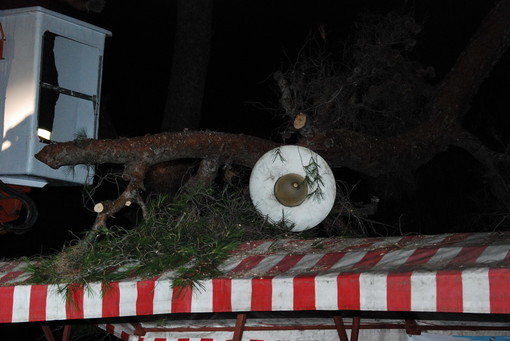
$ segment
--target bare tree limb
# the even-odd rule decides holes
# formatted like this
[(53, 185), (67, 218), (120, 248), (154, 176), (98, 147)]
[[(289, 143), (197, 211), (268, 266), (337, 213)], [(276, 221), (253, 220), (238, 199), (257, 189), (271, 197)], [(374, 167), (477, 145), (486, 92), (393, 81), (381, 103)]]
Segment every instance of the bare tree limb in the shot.
[(265, 152), (277, 146), (278, 144), (261, 138), (239, 134), (231, 134), (212, 132), (187, 131), (174, 133), (165, 133), (143, 136), (143, 137), (97, 140), (89, 139), (66, 142), (48, 145), (34, 156), (52, 168), (58, 168), (65, 165), (112, 163), (121, 164), (129, 164), (135, 162), (141, 162), (148, 166), (167, 161), (185, 158), (192, 158), (201, 159), (215, 156), (220, 154), (224, 156), (225, 161), (249, 167), (253, 166), (260, 156)]
[(508, 48), (510, 43), (510, 0), (503, 0), (498, 2), (485, 18), (457, 60), (456, 63), (441, 83), (433, 100), (429, 106), (431, 120), (437, 122), (439, 126), (445, 127), (461, 124), (464, 116), (468, 111), (473, 97), (482, 83), (489, 75), (494, 66)]
[(426, 109), (426, 113), (429, 118), (427, 122), (407, 133), (395, 137), (381, 138), (364, 135), (348, 130), (329, 131), (303, 143), (321, 154), (335, 166), (346, 166), (372, 176), (377, 176), (406, 169), (414, 169), (430, 160), (438, 153), (447, 149), (449, 145), (455, 145), (465, 149), (485, 166), (487, 178), (491, 179), (492, 193), (510, 209), (510, 194), (507, 182), (495, 165), (509, 162), (508, 155), (491, 151), (472, 135), (461, 127), (465, 115), (469, 109), (473, 97), (482, 83), (488, 76), (510, 44), (510, 0), (503, 0), (498, 3), (483, 21), (467, 46), (459, 57), (456, 63), (437, 88), (436, 93)]

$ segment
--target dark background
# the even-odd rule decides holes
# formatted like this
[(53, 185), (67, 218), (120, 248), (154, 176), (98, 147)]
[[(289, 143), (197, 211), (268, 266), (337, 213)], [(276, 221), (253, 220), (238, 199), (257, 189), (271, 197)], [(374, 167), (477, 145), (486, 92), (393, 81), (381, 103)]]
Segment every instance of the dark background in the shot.
[[(213, 39), (200, 129), (249, 134), (277, 140), (279, 128), (283, 123), (279, 117), (278, 92), (272, 74), (291, 65), (310, 34), (316, 34), (319, 25), (323, 25), (331, 42), (341, 46), (353, 32), (358, 14), (365, 12), (385, 13), (394, 10), (413, 15), (424, 27), (419, 37), (415, 58), (436, 70), (436, 83), (447, 73), (481, 21), (493, 5), (494, 1), (435, 0), (293, 1), (217, 0), (214, 5), (213, 22)], [(170, 73), (175, 24), (176, 8), (173, 1), (108, 1), (102, 13), (83, 13), (49, 1), (41, 1), (43, 5), (111, 31), (113, 35), (106, 40), (102, 90), (102, 109), (100, 137), (139, 136), (160, 131)], [(416, 171), (418, 189), (398, 202), (382, 202), (379, 214), (372, 219), (386, 223), (374, 234), (429, 233), (480, 231), (506, 228), (506, 213), (495, 206), (487, 191), (479, 164), (468, 154), (458, 149), (449, 149)], [(81, 187), (49, 187), (33, 190), (31, 194), (39, 206), (40, 218), (31, 231), (22, 236), (0, 235), (0, 257), (14, 257), (47, 254), (61, 249), (65, 243), (74, 239), (91, 226), (95, 216), (90, 203), (83, 203), (85, 195)], [(505, 102), (509, 89), (510, 62), (507, 54), (495, 68), (491, 76), (480, 90), (465, 123), (493, 148), (502, 152), (508, 135), (498, 131), (501, 140), (495, 140), (490, 130), (495, 128), (504, 131), (508, 125)], [(355, 187), (352, 200), (366, 201), (374, 194), (365, 184), (361, 175), (349, 170), (337, 170), (337, 177)], [(115, 197), (116, 185), (107, 185), (96, 196), (97, 200)], [(480, 209), (480, 202), (485, 200), (488, 207)], [(101, 172), (108, 171), (107, 167), (99, 167)]]
[[(415, 57), (424, 64), (434, 66), (438, 82), (449, 70), (473, 33), (494, 2), (485, 0), (332, 0), (328, 1), (260, 0), (216, 0), (213, 17), (213, 41), (200, 129), (249, 134), (278, 140), (278, 129), (283, 123), (275, 114), (279, 112), (277, 88), (271, 74), (292, 64), (309, 35), (317, 31), (318, 25), (324, 25), (329, 38), (341, 45), (353, 31), (355, 19), (359, 13), (397, 10), (414, 15), (423, 26)], [(173, 1), (154, 1), (110, 0), (101, 14), (79, 12), (52, 1), (5, 1), (0, 1), (6, 8), (24, 5), (42, 5), (109, 30), (114, 34), (106, 40), (102, 90), (102, 109), (100, 137), (137, 136), (159, 132), (169, 80), (176, 9)], [(449, 149), (415, 172), (418, 188), (399, 202), (381, 203), (380, 213), (372, 219), (388, 224), (375, 232), (381, 234), (464, 232), (508, 229), (507, 214), (496, 206), (486, 188), (480, 166), (469, 154), (457, 149)], [(31, 196), (39, 206), (39, 220), (29, 233), (22, 235), (0, 235), (0, 257), (9, 258), (52, 253), (61, 250), (64, 244), (73, 240), (92, 225), (95, 217), (90, 202), (84, 203), (86, 195), (82, 187), (48, 187), (33, 190)], [(465, 125), (491, 147), (499, 151), (504, 150), (508, 137), (507, 99), (509, 94), (510, 61), (507, 53), (480, 90), (466, 119)], [(353, 186), (352, 199), (365, 201), (373, 195), (359, 174), (348, 170), (337, 170), (337, 177)], [(9, 340), (30, 340), (41, 334), (38, 324), (2, 326), (2, 336), (9, 335), (10, 328), (14, 331)], [(112, 183), (95, 195), (97, 200), (115, 197), (117, 188)], [(501, 138), (494, 139), (493, 128)], [(106, 172), (108, 167), (101, 166), (99, 171)]]

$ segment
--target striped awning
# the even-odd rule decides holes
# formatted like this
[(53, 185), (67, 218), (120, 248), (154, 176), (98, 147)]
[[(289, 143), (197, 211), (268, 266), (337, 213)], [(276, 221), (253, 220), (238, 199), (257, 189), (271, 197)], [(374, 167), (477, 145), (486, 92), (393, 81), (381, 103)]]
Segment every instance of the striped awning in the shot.
[(148, 279), (133, 278), (111, 283), (92, 283), (86, 288), (75, 285), (68, 298), (57, 285), (27, 285), (29, 276), (23, 269), (26, 264), (19, 262), (0, 262), (0, 322), (21, 322), (152, 315), (174, 313), (270, 311), (302, 311), (331, 310), (444, 312), (467, 313), (510, 313), (510, 233), (475, 233), (470, 234), (421, 235), (401, 237), (356, 239), (334, 238), (303, 240), (254, 241), (242, 244), (221, 266), (222, 277), (201, 281), (197, 288), (172, 288), (173, 272), (162, 273), (159, 277)]

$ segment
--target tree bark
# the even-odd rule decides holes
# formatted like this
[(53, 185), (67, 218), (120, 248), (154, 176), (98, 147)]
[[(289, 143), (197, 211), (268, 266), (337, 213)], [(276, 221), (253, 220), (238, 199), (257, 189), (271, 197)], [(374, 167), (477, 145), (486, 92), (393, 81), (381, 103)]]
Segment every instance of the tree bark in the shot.
[(129, 204), (134, 203), (139, 204), (145, 216), (145, 204), (140, 194), (140, 190), (144, 188), (144, 179), (151, 166), (159, 163), (186, 158), (202, 159), (202, 164), (193, 182), (204, 184), (213, 180), (213, 176), (221, 164), (229, 163), (252, 167), (261, 155), (278, 145), (268, 140), (250, 136), (208, 132), (180, 132), (176, 133), (165, 133), (134, 138), (126, 138), (111, 140), (79, 140), (48, 145), (34, 156), (54, 169), (66, 165), (111, 163), (124, 165), (123, 179), (128, 181), (128, 185), (121, 195), (114, 200), (103, 201), (92, 229), (94, 231), (106, 224), (107, 219)]
[[(508, 175), (499, 171), (501, 164), (510, 165), (508, 155), (493, 152), (462, 128), (462, 121), (473, 97), (480, 85), (490, 72), (510, 43), (510, 0), (501, 0), (488, 15), (464, 51), (459, 57), (455, 65), (439, 85), (436, 94), (427, 107), (429, 120), (422, 125), (402, 135), (384, 138), (365, 135), (345, 129), (324, 132), (300, 143), (320, 154), (333, 167), (347, 167), (375, 178), (380, 175), (413, 170), (429, 161), (436, 155), (452, 145), (464, 148), (485, 166), (494, 194), (510, 208), (510, 197)], [(168, 133), (136, 138), (112, 140), (81, 140), (47, 146), (35, 157), (53, 168), (84, 163), (116, 163), (125, 165), (125, 178), (131, 182), (128, 188), (117, 201), (107, 205), (110, 209), (98, 218), (97, 226), (103, 224), (108, 214), (113, 214), (124, 205), (126, 200), (138, 201), (136, 189), (143, 185), (143, 178), (150, 166), (163, 162), (184, 158), (191, 158), (204, 160), (198, 173), (203, 179), (211, 178), (221, 164), (230, 163), (252, 167), (262, 154), (279, 144), (250, 136), (208, 132), (190, 132)]]
[(52, 168), (58, 168), (65, 165), (89, 164), (96, 163), (111, 163), (129, 165), (142, 163), (148, 166), (167, 161), (185, 158), (207, 159), (220, 156), (222, 162), (231, 163), (252, 167), (263, 153), (277, 146), (278, 144), (261, 138), (239, 134), (231, 134), (214, 132), (186, 131), (187, 132), (165, 133), (132, 138), (123, 138), (111, 140), (103, 140), (85, 139), (48, 145), (34, 156)]

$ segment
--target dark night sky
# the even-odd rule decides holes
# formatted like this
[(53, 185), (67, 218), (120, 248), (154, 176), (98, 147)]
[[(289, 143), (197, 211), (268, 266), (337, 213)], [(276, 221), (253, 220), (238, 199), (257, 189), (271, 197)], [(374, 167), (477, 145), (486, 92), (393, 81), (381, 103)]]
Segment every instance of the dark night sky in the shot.
[[(292, 1), (218, 0), (215, 2), (212, 50), (201, 127), (207, 129), (256, 135), (263, 137), (275, 137), (280, 123), (272, 114), (272, 109), (278, 109), (278, 99), (272, 73), (292, 63), (308, 35), (322, 23), (333, 41), (343, 42), (353, 29), (353, 21), (360, 12), (371, 11), (386, 13), (391, 10), (404, 10), (414, 14), (424, 26), (417, 49), (419, 59), (426, 65), (433, 65), (439, 78), (447, 72), (493, 2), (484, 0), (469, 1), (461, 0), (385, 0)], [(110, 0), (102, 14), (67, 13), (112, 31), (113, 36), (107, 39), (103, 75), (103, 113), (120, 136), (136, 136), (158, 132), (163, 110), (169, 77), (176, 6), (170, 1), (120, 1)], [(0, 243), (5, 256), (20, 256), (60, 249), (63, 240), (68, 240), (92, 223), (94, 215), (83, 208), (81, 188), (46, 188), (33, 191), (34, 199), (40, 203), (41, 217), (34, 230), (23, 236), (0, 236)], [(473, 161), (462, 152), (447, 152), (421, 170), (419, 180), (425, 190), (416, 194), (432, 198), (426, 202), (428, 224), (435, 224), (439, 227), (426, 230), (421, 226), (415, 231), (436, 233), (448, 223), (443, 214), (437, 214), (437, 218), (430, 217), (440, 210), (446, 210), (439, 188), (455, 191), (466, 190), (466, 183), (481, 186)], [(509, 62), (503, 63), (497, 67), (497, 74), (481, 92), (485, 97), (500, 101), (504, 98), (503, 85), (508, 91)], [(356, 181), (356, 176), (345, 174), (346, 178)], [(491, 108), (503, 112), (497, 104)], [(110, 130), (102, 134), (109, 137)], [(69, 216), (78, 217), (70, 221)]]

